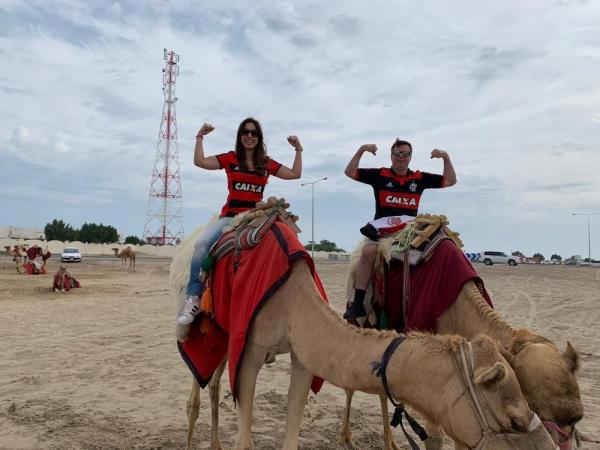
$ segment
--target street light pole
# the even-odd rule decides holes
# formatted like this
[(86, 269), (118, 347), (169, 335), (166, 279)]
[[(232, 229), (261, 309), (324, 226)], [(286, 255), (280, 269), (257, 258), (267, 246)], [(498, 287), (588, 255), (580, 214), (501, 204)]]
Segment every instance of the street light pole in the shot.
[(590, 221), (590, 216), (596, 215), (600, 214), (600, 212), (596, 212), (592, 213), (572, 213), (573, 216), (587, 216), (588, 239), (588, 260), (590, 267), (592, 263), (591, 254), (591, 242)]
[(302, 183), (301, 186), (311, 185), (311, 257), (314, 258), (314, 242), (315, 244), (314, 237), (314, 185), (321, 181), (327, 180), (327, 177), (325, 177), (312, 182)]

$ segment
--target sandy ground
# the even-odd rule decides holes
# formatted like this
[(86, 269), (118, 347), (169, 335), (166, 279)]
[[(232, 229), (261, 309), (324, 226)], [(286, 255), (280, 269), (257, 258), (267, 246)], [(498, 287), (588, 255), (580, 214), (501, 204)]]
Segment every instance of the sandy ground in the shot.
[[(8, 257), (0, 258), (0, 449), (179, 449), (185, 446), (186, 425), (185, 406), (192, 378), (177, 352), (174, 336), (175, 303), (167, 286), (169, 259), (140, 258), (135, 273), (123, 272), (116, 258), (88, 258), (69, 267), (84, 286), (67, 294), (51, 293), (51, 275), (39, 276), (17, 275)], [(579, 378), (586, 415), (579, 427), (582, 434), (600, 440), (600, 324), (600, 269), (551, 266), (519, 266), (515, 268), (497, 265), (492, 267), (477, 266), (499, 311), (513, 326), (527, 326), (553, 340), (563, 349), (568, 337), (580, 353), (583, 362)], [(289, 373), (289, 356), (279, 356), (277, 362), (264, 368), (259, 377), (255, 406), (254, 438), (256, 449), (279, 449), (283, 440), (285, 407)], [(317, 397), (311, 394), (304, 416), (299, 445), (303, 449), (338, 449), (337, 436), (344, 405), (344, 392), (328, 384)], [(357, 392), (353, 405), (353, 436), (357, 449), (382, 449), (380, 412), (377, 398)], [(319, 262), (318, 269), (334, 308), (341, 312), (344, 302), (344, 289), (348, 263)], [(225, 449), (232, 446), (236, 430), (236, 416), (225, 376), (221, 407), (221, 434)], [(195, 449), (209, 449), (208, 410), (203, 408), (196, 428)], [(53, 273), (60, 263), (54, 258), (49, 261), (49, 272)], [(398, 430), (395, 438), (405, 448), (409, 448)], [(600, 444), (584, 444), (585, 449), (600, 449)], [(207, 407), (207, 394), (202, 393), (202, 406)]]

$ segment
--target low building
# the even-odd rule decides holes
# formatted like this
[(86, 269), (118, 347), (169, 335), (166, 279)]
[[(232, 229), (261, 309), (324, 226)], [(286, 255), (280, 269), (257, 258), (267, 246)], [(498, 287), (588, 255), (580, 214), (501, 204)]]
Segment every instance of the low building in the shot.
[(17, 227), (9, 226), (7, 227), (0, 227), (0, 238), (7, 239), (28, 239), (45, 240), (45, 234), (43, 229), (32, 228), (22, 227)]

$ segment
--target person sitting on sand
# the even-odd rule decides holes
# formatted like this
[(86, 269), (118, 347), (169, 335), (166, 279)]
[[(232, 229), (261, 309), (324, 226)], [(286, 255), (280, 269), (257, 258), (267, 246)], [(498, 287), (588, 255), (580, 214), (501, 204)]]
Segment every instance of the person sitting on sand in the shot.
[(66, 266), (63, 264), (61, 264), (59, 270), (55, 273), (53, 283), (53, 292), (57, 291), (64, 292), (68, 292), (72, 288), (80, 288), (80, 283), (73, 277), (71, 273), (66, 270)]

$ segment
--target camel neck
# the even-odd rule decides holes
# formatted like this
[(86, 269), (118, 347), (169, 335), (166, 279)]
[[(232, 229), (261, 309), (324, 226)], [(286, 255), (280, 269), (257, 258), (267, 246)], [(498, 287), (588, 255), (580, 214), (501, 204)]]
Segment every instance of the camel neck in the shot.
[(497, 312), (489, 306), (473, 282), (469, 282), (464, 286), (455, 302), (440, 318), (438, 322), (438, 333), (443, 334), (457, 334), (465, 337), (471, 339), (480, 334), (485, 334), (495, 339), (505, 348), (510, 348), (511, 343), (516, 338), (517, 331), (501, 318)]
[[(384, 352), (397, 333), (388, 331), (365, 330), (349, 325), (336, 314), (319, 296), (313, 283), (307, 282), (305, 277), (297, 277), (301, 271), (309, 271), (304, 264), (296, 264), (295, 270), (287, 284), (293, 285), (294, 295), (286, 295), (290, 310), (289, 334), (293, 350), (301, 362), (309, 371), (342, 388), (380, 394), (383, 390), (381, 379), (373, 372), (372, 363), (380, 361)], [(419, 334), (418, 338), (409, 337), (394, 353), (388, 367), (388, 378), (393, 394), (402, 398), (417, 408), (421, 407), (431, 393), (432, 385), (423, 383), (421, 366), (426, 363), (427, 341), (435, 338)], [(443, 367), (436, 376), (443, 385), (452, 374)], [(446, 365), (452, 370), (452, 363), (448, 356)]]

